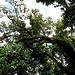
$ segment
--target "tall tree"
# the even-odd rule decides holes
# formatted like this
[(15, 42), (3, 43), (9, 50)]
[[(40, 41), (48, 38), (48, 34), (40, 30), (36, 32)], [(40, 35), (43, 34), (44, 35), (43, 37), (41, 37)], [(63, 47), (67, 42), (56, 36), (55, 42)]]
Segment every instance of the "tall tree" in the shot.
[[(64, 10), (64, 16), (65, 18), (61, 21), (56, 22), (58, 23), (53, 23), (52, 19), (49, 17), (45, 19), (44, 20), (42, 13), (41, 15), (37, 9), (36, 9), (29, 11), (23, 3), (23, 1), (20, 1), (19, 4), (19, 6), (17, 2), (14, 3), (15, 10), (14, 8), (15, 15), (10, 14), (8, 13), (10, 12), (6, 13), (8, 17), (11, 21), (8, 26), (5, 26), (4, 22), (2, 22), (0, 28), (1, 28), (1, 32), (3, 32), (3, 36), (0, 39), (1, 43), (4, 39), (7, 42), (13, 44), (10, 46), (8, 47), (8, 44), (6, 47), (2, 48), (1, 47), (1, 51), (3, 51), (2, 49), (6, 49), (4, 51), (6, 51), (7, 53), (3, 52), (5, 53), (3, 56), (1, 52), (1, 59), (0, 57), (1, 62), (1, 66), (4, 65), (2, 69), (1, 71), (0, 69), (1, 74), (4, 75), (3, 73), (7, 73), (7, 75), (18, 73), (16, 74), (21, 75), (29, 74), (34, 75), (36, 70), (39, 74), (44, 75), (51, 74), (60, 75), (58, 74), (67, 75), (74, 75), (75, 69), (75, 55), (74, 38), (71, 36), (69, 36), (69, 31), (66, 30), (67, 26), (68, 27), (70, 26), (68, 25), (65, 26), (66, 23), (64, 22), (69, 20), (66, 19), (68, 19), (66, 14), (68, 13), (67, 10)], [(64, 9), (66, 9), (72, 6), (74, 2), (70, 1), (69, 5), (65, 0), (57, 0), (53, 1), (45, 0), (47, 1), (36, 0), (48, 4), (47, 5), (52, 4), (56, 1), (59, 4), (54, 6), (64, 5)], [(26, 25), (25, 20), (27, 20), (27, 18), (30, 22), (30, 26), (28, 28)], [(5, 67), (4, 63), (8, 64), (7, 69), (5, 72)], [(55, 34), (52, 36), (51, 37), (52, 31), (55, 31)], [(17, 48), (18, 43), (20, 43), (22, 44), (18, 47)], [(11, 46), (15, 43), (16, 43), (15, 46)], [(54, 28), (55, 30), (51, 29)], [(7, 50), (7, 46), (8, 48)], [(16, 57), (18, 58), (15, 58)]]

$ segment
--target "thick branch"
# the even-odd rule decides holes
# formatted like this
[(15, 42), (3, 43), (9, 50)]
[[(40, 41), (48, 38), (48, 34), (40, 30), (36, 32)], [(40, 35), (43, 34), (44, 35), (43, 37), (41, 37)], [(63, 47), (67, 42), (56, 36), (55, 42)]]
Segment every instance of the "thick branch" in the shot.
[(61, 70), (68, 75), (75, 75), (75, 74), (74, 74), (67, 69), (60, 63), (54, 58), (47, 53), (46, 54), (46, 55), (56, 62)]
[(71, 66), (73, 69), (74, 71), (75, 67), (75, 52), (73, 46), (66, 40), (58, 38), (50, 38), (46, 36), (33, 36), (35, 37), (31, 37), (27, 38), (28, 37), (22, 38), (16, 42), (20, 42), (26, 40), (36, 40), (34, 39), (39, 40), (40, 38), (43, 42), (44, 39), (45, 42), (43, 43), (47, 43), (48, 41), (48, 43), (57, 44), (61, 47), (62, 47), (67, 56), (68, 60), (68, 62)]

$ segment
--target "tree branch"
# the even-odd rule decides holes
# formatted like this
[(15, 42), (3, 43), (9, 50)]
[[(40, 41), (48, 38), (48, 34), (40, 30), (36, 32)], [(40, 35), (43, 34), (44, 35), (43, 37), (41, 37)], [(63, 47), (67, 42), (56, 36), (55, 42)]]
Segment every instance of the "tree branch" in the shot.
[(40, 38), (42, 42), (44, 39), (45, 42), (43, 43), (49, 43), (56, 44), (61, 47), (62, 47), (68, 58), (68, 62), (71, 66), (73, 69), (74, 71), (75, 69), (75, 52), (73, 47), (66, 39), (56, 38), (50, 38), (46, 36), (35, 36), (31, 37), (26, 37), (19, 39), (21, 40), (19, 40), (15, 42), (20, 42), (26, 40), (24, 41), (29, 40), (36, 40), (34, 39), (39, 40)]
[(54, 58), (47, 53), (44, 54), (46, 55), (56, 62), (61, 70), (68, 75), (75, 75), (75, 74), (74, 74), (67, 69), (60, 63)]

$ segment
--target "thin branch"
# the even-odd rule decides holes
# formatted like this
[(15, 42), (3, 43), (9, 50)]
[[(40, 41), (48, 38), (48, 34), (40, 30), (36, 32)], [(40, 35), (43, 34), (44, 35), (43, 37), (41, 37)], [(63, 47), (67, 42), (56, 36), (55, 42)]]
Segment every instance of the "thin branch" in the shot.
[(31, 32), (24, 27), (20, 26), (22, 25), (16, 25), (21, 28), (22, 28), (27, 31), (28, 34), (32, 37), (32, 36)]

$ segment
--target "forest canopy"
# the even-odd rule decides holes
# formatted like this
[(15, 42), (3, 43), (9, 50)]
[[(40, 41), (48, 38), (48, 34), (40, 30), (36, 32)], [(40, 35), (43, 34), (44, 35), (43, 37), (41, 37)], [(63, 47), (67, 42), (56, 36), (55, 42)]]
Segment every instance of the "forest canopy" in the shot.
[[(64, 6), (59, 10), (63, 10), (64, 13), (62, 14), (63, 18), (62, 19), (55, 22), (51, 19), (51, 17), (44, 18), (42, 14), (40, 13), (38, 9), (33, 9), (29, 10), (24, 3), (23, 0), (20, 0), (19, 3), (19, 5), (17, 1), (16, 2), (13, 0), (5, 0), (7, 1), (11, 4), (14, 4), (14, 8), (13, 11), (5, 7), (1, 7), (1, 9), (0, 10), (4, 12), (2, 13), (5, 13), (10, 20), (10, 21), (8, 24), (8, 26), (5, 22), (1, 22), (0, 25), (0, 34), (1, 32), (2, 36), (0, 36), (0, 41), (1, 43), (5, 42), (7, 43), (3, 46), (0, 46), (0, 75), (16, 75), (14, 74), (21, 75), (34, 75), (38, 73), (40, 75), (75, 75), (75, 38), (75, 25), (74, 27), (75, 23), (74, 21), (75, 19), (75, 4), (74, 0), (67, 0), (69, 1), (63, 0), (36, 0), (36, 2), (41, 2), (46, 5), (48, 6), (48, 5), (52, 4), (55, 6), (53, 7)], [(27, 20), (29, 20), (29, 26), (27, 26), (26, 21)], [(57, 2), (57, 5), (54, 4), (54, 2)], [(11, 14), (14, 12), (15, 15)]]

